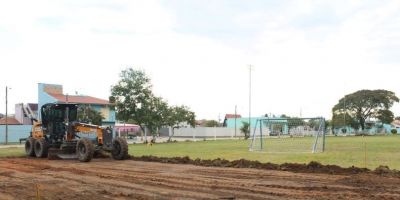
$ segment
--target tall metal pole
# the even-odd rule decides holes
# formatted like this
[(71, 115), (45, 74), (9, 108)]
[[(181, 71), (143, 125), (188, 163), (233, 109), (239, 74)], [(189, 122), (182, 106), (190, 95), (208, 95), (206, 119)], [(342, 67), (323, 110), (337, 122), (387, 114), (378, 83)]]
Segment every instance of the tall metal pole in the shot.
[(8, 88), (6, 85), (6, 100), (5, 98), (6, 102), (5, 104), (6, 106), (5, 121), (5, 143), (7, 146), (8, 142)]
[(345, 93), (344, 100), (344, 112), (345, 110), (344, 115), (344, 128), (346, 129), (346, 133), (347, 135), (347, 131), (346, 116), (347, 113), (346, 108), (346, 95)]
[(252, 65), (249, 65), (249, 135), (251, 132), (251, 75)]
[(235, 131), (235, 139), (237, 135), (237, 105), (235, 105), (235, 127), (234, 125)]

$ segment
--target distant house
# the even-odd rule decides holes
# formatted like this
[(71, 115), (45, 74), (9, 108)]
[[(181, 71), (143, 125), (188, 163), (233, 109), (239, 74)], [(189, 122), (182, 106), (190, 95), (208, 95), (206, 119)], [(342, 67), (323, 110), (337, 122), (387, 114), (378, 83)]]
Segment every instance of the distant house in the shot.
[[(224, 121), (224, 127), (231, 128), (235, 128), (235, 121), (236, 123), (236, 128), (238, 129), (242, 127), (244, 122), (249, 122), (249, 118), (247, 117), (241, 117), (239, 118), (226, 118)], [(251, 127), (254, 128), (254, 126), (258, 120), (265, 118), (266, 117), (251, 117), (250, 119)]]
[(396, 129), (399, 134), (400, 132), (400, 120), (394, 120), (391, 124), (391, 128), (394, 129)]
[(19, 103), (15, 105), (15, 119), (19, 121), (19, 123), (23, 124), (24, 125), (32, 125), (32, 118), (37, 119), (38, 108), (38, 104), (34, 103), (22, 104), (24, 103)]
[(241, 115), (237, 114), (236, 115), (234, 114), (226, 114), (224, 119), (223, 126), (223, 127), (227, 127), (228, 126), (227, 122), (228, 124), (228, 119), (236, 119), (234, 118), (238, 119), (236, 118), (241, 118)]
[(196, 127), (204, 127), (205, 124), (207, 120), (203, 119), (201, 120), (197, 120), (195, 121)]
[(391, 124), (393, 128), (397, 128), (395, 129), (400, 128), (400, 120), (394, 120)]
[[(7, 124), (10, 125), (21, 125), (21, 123), (13, 117), (7, 117)], [(1, 118), (0, 121), (0, 125), (5, 125), (6, 123), (6, 118), (4, 117), (5, 118)]]
[(135, 135), (137, 136), (141, 130), (140, 126), (135, 124), (115, 124), (114, 129), (117, 135), (120, 136), (124, 136)]
[[(67, 95), (63, 94), (63, 89), (62, 85), (50, 84), (38, 83), (38, 107), (41, 108), (44, 104), (49, 103), (74, 103), (82, 105), (86, 105), (100, 112), (105, 119), (102, 121), (102, 125), (110, 125), (115, 126), (115, 111), (112, 105), (109, 101), (94, 97), (82, 95)], [(39, 114), (40, 117), (40, 111)]]

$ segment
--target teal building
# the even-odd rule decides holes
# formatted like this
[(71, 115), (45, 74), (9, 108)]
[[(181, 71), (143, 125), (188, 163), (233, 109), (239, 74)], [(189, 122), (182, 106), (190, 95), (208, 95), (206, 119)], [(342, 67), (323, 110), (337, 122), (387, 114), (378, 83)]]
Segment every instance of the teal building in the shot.
[(101, 99), (94, 97), (82, 95), (63, 95), (63, 89), (62, 85), (55, 84), (51, 84), (39, 83), (38, 86), (38, 106), (39, 110), (38, 115), (40, 120), (40, 109), (44, 104), (49, 103), (74, 103), (82, 105), (86, 105), (97, 111), (101, 113), (104, 118), (101, 125), (108, 126), (115, 126), (115, 111), (112, 105), (106, 100)]

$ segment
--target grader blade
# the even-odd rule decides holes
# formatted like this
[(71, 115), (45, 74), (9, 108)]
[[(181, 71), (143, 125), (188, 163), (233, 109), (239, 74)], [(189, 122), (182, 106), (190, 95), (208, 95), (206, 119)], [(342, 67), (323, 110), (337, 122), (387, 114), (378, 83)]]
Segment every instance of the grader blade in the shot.
[(75, 152), (71, 151), (64, 150), (52, 148), (51, 147), (48, 151), (48, 159), (53, 160), (63, 159), (64, 160), (73, 160), (78, 159), (78, 158)]

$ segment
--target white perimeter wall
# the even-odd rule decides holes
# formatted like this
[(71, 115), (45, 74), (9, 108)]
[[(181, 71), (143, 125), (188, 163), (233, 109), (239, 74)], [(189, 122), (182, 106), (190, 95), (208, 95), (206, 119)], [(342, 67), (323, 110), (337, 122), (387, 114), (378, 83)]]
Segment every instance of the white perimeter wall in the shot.
[[(198, 127), (194, 128), (183, 128), (175, 129), (174, 132), (174, 137), (198, 137), (202, 138), (209, 137), (235, 137), (235, 129), (233, 128), (219, 127)], [(244, 136), (240, 131), (238, 128), (236, 131), (236, 137), (242, 137)], [(172, 134), (172, 131), (170, 129), (169, 134)]]

